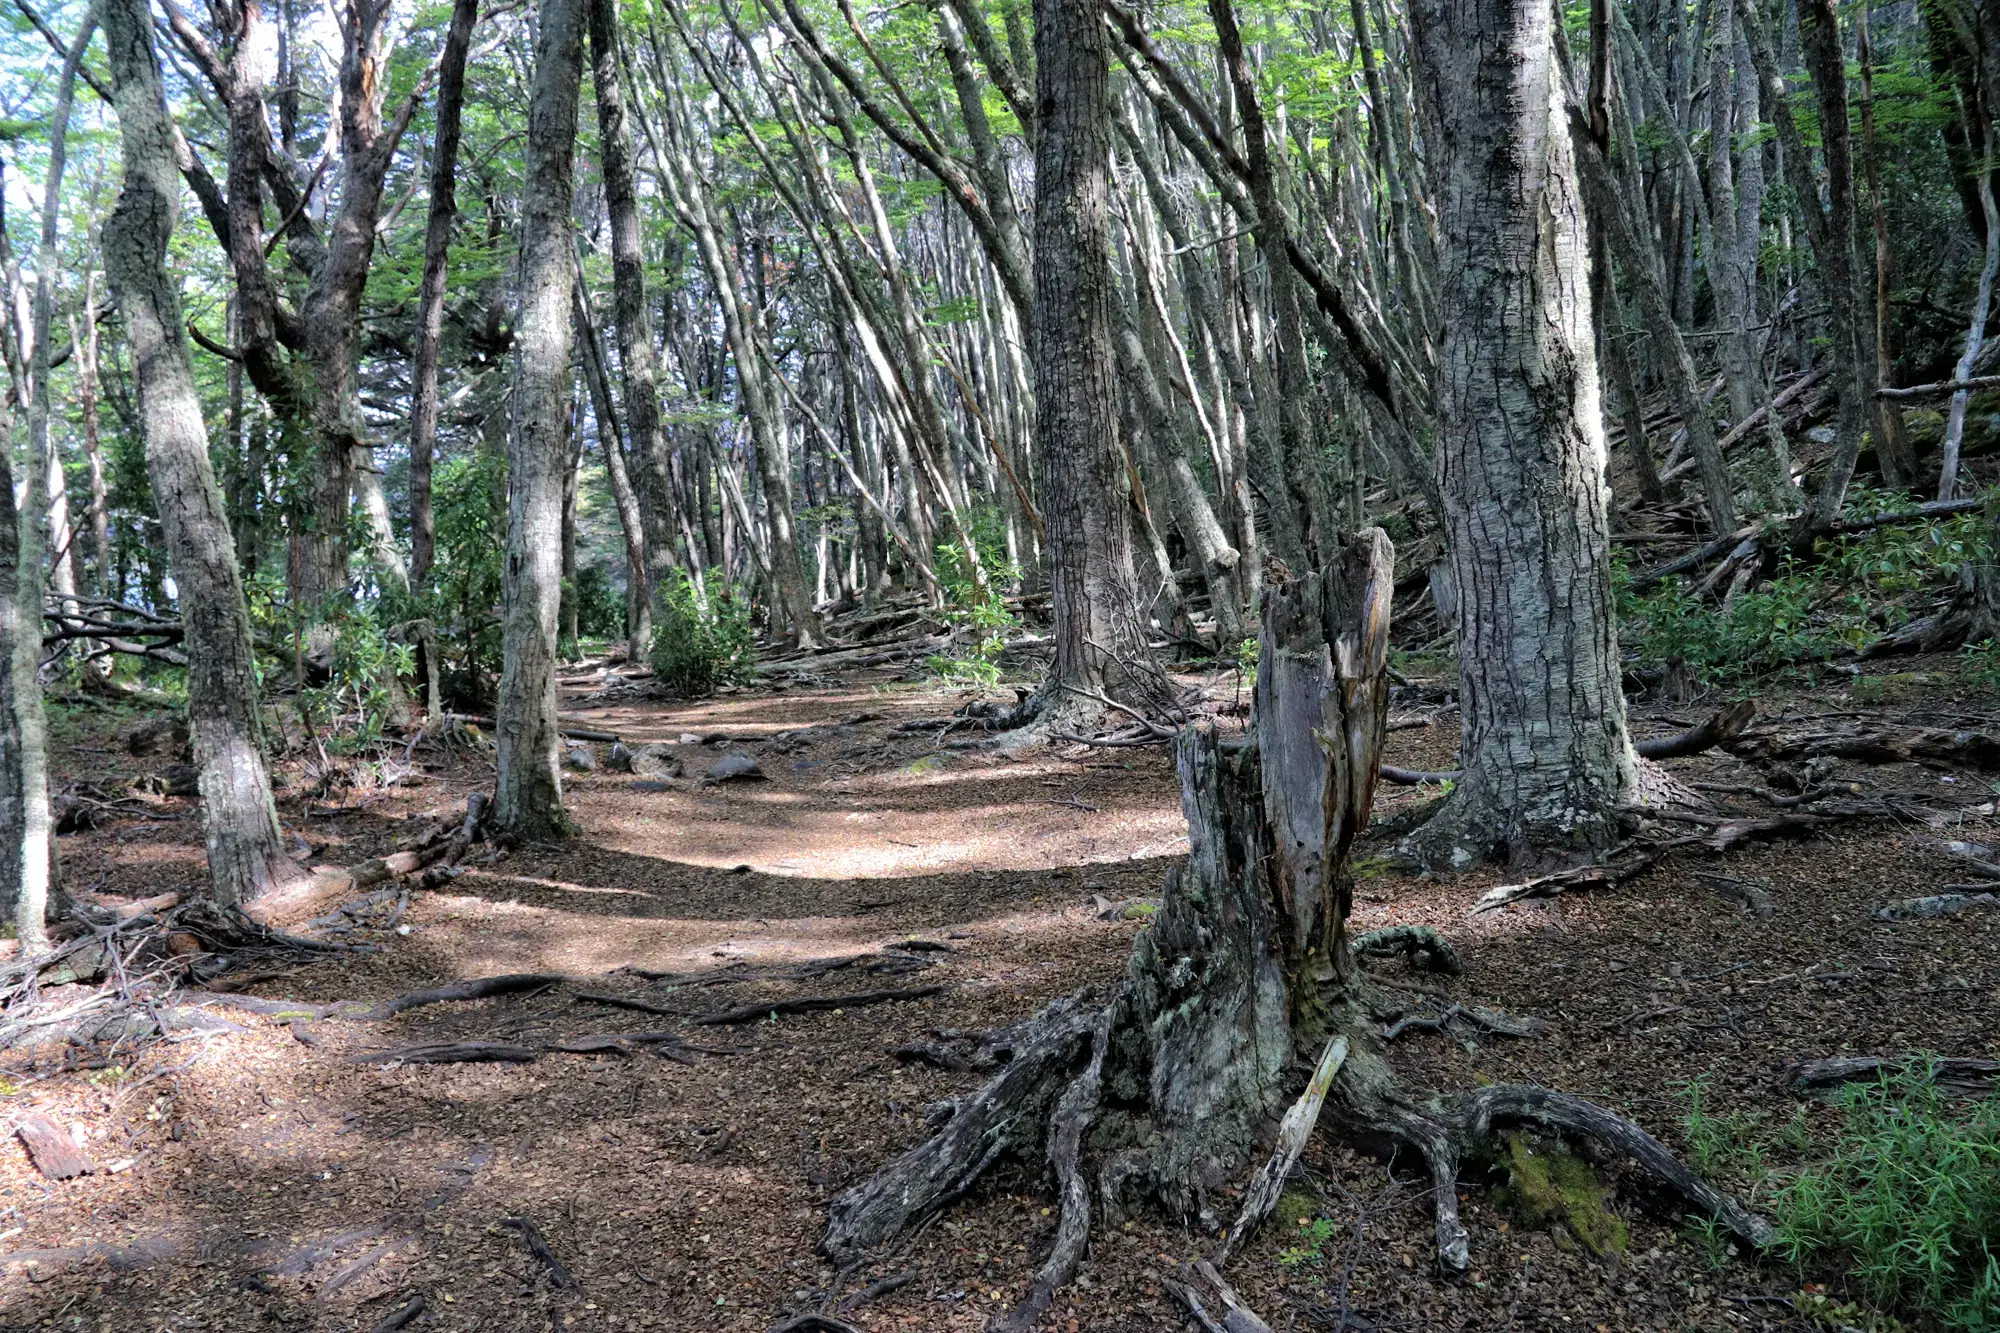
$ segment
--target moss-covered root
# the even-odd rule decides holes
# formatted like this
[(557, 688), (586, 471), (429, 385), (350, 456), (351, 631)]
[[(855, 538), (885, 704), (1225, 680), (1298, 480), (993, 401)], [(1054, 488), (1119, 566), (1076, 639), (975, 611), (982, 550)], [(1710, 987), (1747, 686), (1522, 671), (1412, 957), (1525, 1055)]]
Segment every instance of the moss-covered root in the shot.
[(1589, 1164), (1558, 1141), (1526, 1133), (1507, 1134), (1501, 1160), (1508, 1174), (1508, 1187), (1527, 1225), (1554, 1231), (1558, 1247), (1579, 1243), (1599, 1258), (1624, 1252), (1630, 1237), (1623, 1219), (1610, 1209), (1606, 1193)]

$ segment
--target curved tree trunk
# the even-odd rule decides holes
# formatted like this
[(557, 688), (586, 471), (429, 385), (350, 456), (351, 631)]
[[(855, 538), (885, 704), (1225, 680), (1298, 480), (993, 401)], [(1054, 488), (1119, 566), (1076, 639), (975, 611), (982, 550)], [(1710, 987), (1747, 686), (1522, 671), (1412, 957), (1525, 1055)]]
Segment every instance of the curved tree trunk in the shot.
[(1604, 439), (1591, 325), (1583, 213), (1556, 58), (1552, 10), (1511, 0), (1416, 0), (1411, 13), (1420, 55), (1418, 75), (1434, 136), (1434, 193), (1448, 253), (1440, 287), (1443, 324), (1439, 393), (1439, 453), (1458, 613), (1465, 775), (1436, 816), (1404, 844), (1424, 864), (1466, 869), (1499, 849), (1517, 857), (1552, 843), (1587, 855), (1616, 839), (1615, 807), (1636, 797), (1637, 765), (1627, 733), (1613, 612)]
[(212, 890), (222, 906), (245, 904), (303, 877), (284, 850), (260, 743), (257, 682), (249, 618), (191, 368), (177, 286), (162, 266), (178, 214), (179, 191), (171, 131), (145, 0), (106, 0), (103, 12), (123, 148), (124, 182), (117, 206), (102, 230), (108, 284), (128, 330), (149, 474), (181, 606), (188, 661), (189, 722), (197, 767)]
[(518, 426), (509, 439), (510, 504), (504, 576), (503, 666), (496, 715), (497, 768), (495, 823), (519, 839), (565, 835), (571, 824), (562, 810), (555, 672), (562, 583), (562, 527), (569, 452), (573, 255), (571, 208), (585, 0), (549, 0), (541, 8), (529, 118), (522, 236)]

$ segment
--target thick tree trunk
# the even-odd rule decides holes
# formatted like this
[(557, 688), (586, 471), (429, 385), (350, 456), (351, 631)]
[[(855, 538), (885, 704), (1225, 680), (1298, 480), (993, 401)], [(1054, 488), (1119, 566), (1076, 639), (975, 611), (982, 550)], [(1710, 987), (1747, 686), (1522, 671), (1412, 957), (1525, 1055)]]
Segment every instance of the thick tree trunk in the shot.
[(529, 116), (522, 234), (518, 425), (509, 440), (510, 502), (504, 581), (503, 666), (496, 716), (498, 782), (495, 803), (496, 825), (523, 840), (565, 835), (571, 825), (562, 808), (555, 672), (561, 592), (561, 535), (565, 481), (570, 461), (568, 444), (573, 258), (573, 175), (585, 0), (550, 0), (541, 7)]
[(185, 342), (178, 288), (162, 266), (178, 213), (179, 185), (174, 168), (173, 137), (155, 56), (150, 12), (143, 0), (106, 0), (103, 12), (123, 148), (124, 182), (117, 207), (103, 227), (107, 279), (128, 331), (149, 473), (185, 625), (190, 723), (214, 897), (225, 906), (243, 905), (302, 877), (285, 853), (260, 744), (256, 669), (247, 610)]
[(1111, 268), (1108, 186), (1111, 129), (1108, 96), (1108, 40), (1095, 7), (1084, 0), (1036, 0), (1038, 124), (1033, 337), (1039, 475), (1052, 587), (1054, 660), (1042, 694), (1044, 715), (1056, 724), (1087, 724), (1104, 711), (1092, 696), (1105, 695), (1135, 706), (1165, 702), (1168, 684), (1153, 661), (1140, 611), (1119, 450), (1111, 311), (1117, 288)]
[[(416, 324), (410, 433), (410, 582), (420, 592), (428, 582), (434, 561), (435, 526), (432, 504), (432, 472), (439, 411), (439, 357), (451, 236), (457, 214), (456, 191), (457, 159), (461, 137), (465, 68), (478, 10), (478, 0), (456, 0), (441, 56), (422, 271)], [(433, 641), (426, 635), (425, 652), (435, 652)]]
[(1520, 858), (1550, 843), (1586, 855), (1617, 836), (1615, 808), (1637, 795), (1637, 763), (1627, 734), (1611, 591), (1605, 451), (1591, 324), (1583, 214), (1556, 56), (1552, 9), (1518, 0), (1416, 0), (1412, 8), (1419, 82), (1433, 135), (1433, 193), (1448, 251), (1440, 289), (1443, 334), (1438, 402), (1440, 463), (1458, 616), (1465, 775), (1436, 816), (1404, 844), (1423, 863), (1467, 869), (1498, 850)]

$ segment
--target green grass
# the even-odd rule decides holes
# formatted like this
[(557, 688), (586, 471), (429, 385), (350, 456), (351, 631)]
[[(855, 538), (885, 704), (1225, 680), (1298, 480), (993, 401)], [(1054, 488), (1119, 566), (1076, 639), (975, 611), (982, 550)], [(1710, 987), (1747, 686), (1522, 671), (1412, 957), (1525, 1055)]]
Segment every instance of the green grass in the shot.
[(1830, 1156), (1801, 1169), (1778, 1187), (1769, 1204), (1779, 1229), (1777, 1252), (1803, 1268), (1844, 1270), (1855, 1293), (1881, 1308), (1930, 1327), (1961, 1333), (2000, 1333), (2000, 1095), (1973, 1102), (1952, 1102), (1919, 1072), (1844, 1088), (1839, 1101), (1843, 1128)]

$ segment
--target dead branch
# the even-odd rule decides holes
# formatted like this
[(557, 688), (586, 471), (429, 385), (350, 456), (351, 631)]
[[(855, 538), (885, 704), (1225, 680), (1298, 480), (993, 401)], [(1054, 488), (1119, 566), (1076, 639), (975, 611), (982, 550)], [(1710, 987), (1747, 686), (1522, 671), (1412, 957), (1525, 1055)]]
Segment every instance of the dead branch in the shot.
[(429, 1064), (483, 1062), (527, 1063), (537, 1060), (541, 1052), (534, 1048), (498, 1042), (471, 1040), (467, 1041), (422, 1044), (371, 1051), (353, 1057), (353, 1063), (376, 1064)]
[[(1788, 1062), (1781, 1078), (1781, 1086), (1794, 1093), (1819, 1092), (1852, 1082), (1877, 1080), (1908, 1073), (1917, 1067), (1917, 1056), (1881, 1057), (1868, 1056)], [(1974, 1058), (1932, 1058), (1922, 1070), (1937, 1086), (1962, 1095), (1980, 1095), (2000, 1084), (2000, 1061)]]
[(1366, 932), (1351, 939), (1350, 950), (1360, 959), (1403, 957), (1418, 971), (1461, 977), (1465, 969), (1455, 949), (1433, 926), (1405, 924)]
[(1252, 1179), (1235, 1222), (1227, 1231), (1216, 1261), (1225, 1263), (1232, 1252), (1276, 1207), (1285, 1184), (1315, 1126), (1332, 1081), (1346, 1059), (1350, 1043), (1343, 1033), (1330, 1039), (1310, 1081), (1298, 1100), (1287, 1110), (1280, 1124), (1273, 1152)]
[(562, 974), (518, 973), (479, 978), (396, 997), (354, 1016), (363, 1021), (383, 1021), (413, 1009), (439, 1003), (475, 1000), (528, 991), (539, 991), (559, 984), (568, 979)]
[(1694, 727), (1674, 735), (1635, 741), (1634, 748), (1639, 757), (1654, 760), (1689, 757), (1728, 743), (1741, 735), (1755, 717), (1757, 710), (1754, 700), (1740, 700), (1725, 707)]
[(531, 1253), (547, 1270), (551, 1285), (559, 1289), (571, 1290), (578, 1289), (579, 1283), (554, 1254), (538, 1226), (525, 1215), (503, 1218), (503, 1225), (520, 1232)]
[(737, 1025), (755, 1022), (769, 1016), (854, 1008), (881, 1003), (918, 999), (938, 994), (947, 989), (942, 983), (903, 989), (867, 992), (844, 996), (813, 997), (749, 1004), (719, 1013), (691, 1018), (691, 1023), (700, 1026)]
[(1413, 786), (1428, 784), (1440, 784), (1459, 781), (1463, 775), (1462, 770), (1437, 771), (1411, 770), (1383, 763), (1378, 769), (1382, 780), (1398, 785)]

